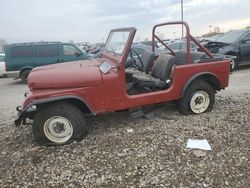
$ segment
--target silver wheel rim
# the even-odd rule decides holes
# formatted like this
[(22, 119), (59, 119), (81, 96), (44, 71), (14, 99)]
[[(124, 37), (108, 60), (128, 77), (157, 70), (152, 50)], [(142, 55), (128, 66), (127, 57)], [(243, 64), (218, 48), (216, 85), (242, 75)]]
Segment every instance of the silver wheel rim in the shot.
[(69, 140), (73, 134), (73, 127), (70, 121), (67, 119), (61, 116), (56, 116), (49, 118), (44, 124), (44, 133), (47, 138), (51, 141), (55, 143), (63, 143)]
[(190, 103), (190, 107), (193, 112), (197, 114), (202, 113), (207, 110), (207, 109), (209, 106), (210, 102), (210, 98), (208, 93), (204, 91), (196, 91), (191, 98)]

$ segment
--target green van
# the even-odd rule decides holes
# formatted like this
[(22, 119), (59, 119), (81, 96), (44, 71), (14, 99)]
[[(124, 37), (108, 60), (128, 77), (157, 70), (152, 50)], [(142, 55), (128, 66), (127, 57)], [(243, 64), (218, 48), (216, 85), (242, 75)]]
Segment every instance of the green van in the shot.
[(5, 49), (5, 59), (7, 75), (8, 77), (21, 78), (22, 82), (26, 83), (28, 76), (30, 72), (34, 67), (52, 64), (66, 62), (89, 59), (92, 56), (84, 52), (74, 45), (69, 43), (53, 42), (33, 42), (31, 43), (19, 43), (7, 45)]

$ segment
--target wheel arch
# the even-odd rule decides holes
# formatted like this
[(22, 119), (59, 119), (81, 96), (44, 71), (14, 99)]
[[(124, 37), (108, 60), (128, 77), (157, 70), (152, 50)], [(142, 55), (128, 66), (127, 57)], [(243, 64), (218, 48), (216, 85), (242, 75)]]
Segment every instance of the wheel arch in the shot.
[(28, 118), (29, 111), (28, 109), (33, 106), (37, 106), (37, 107), (46, 105), (51, 104), (57, 102), (67, 102), (72, 104), (78, 108), (84, 113), (87, 114), (91, 114), (96, 115), (96, 114), (93, 110), (91, 106), (83, 99), (77, 96), (69, 95), (65, 95), (67, 96), (62, 96), (52, 97), (44, 99), (38, 99), (33, 101), (27, 105), (23, 111), (27, 116)]
[(24, 66), (26, 67), (22, 67), (19, 71), (19, 77), (21, 77), (21, 75), (24, 71), (29, 70), (31, 70), (35, 67), (29, 66)]
[(185, 93), (188, 88), (194, 81), (198, 80), (202, 80), (206, 82), (212, 86), (215, 91), (220, 91), (221, 89), (221, 84), (217, 76), (212, 73), (208, 72), (202, 72), (204, 73), (199, 73), (191, 77), (185, 84), (182, 90), (181, 91), (181, 97), (183, 97)]

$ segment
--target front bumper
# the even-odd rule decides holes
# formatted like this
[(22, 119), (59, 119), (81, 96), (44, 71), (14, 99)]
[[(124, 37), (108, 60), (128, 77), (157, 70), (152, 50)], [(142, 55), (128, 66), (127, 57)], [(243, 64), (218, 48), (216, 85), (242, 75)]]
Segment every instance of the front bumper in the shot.
[(18, 113), (14, 121), (16, 127), (17, 126), (18, 127), (19, 126), (26, 123), (26, 117), (24, 117), (22, 112), (18, 112)]
[(26, 118), (28, 117), (30, 119), (34, 119), (31, 117), (34, 117), (34, 113), (38, 110), (36, 110), (36, 106), (34, 105), (30, 105), (25, 108), (23, 110), (20, 106), (16, 107), (16, 109), (18, 112), (18, 113), (14, 121), (15, 125), (16, 126), (25, 125), (26, 123)]

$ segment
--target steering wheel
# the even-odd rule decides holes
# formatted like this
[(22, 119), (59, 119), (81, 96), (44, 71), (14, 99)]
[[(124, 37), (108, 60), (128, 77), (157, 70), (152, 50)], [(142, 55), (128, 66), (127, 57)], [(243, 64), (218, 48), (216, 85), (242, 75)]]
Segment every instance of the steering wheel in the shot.
[[(129, 53), (129, 57), (130, 55), (132, 65), (138, 70), (143, 71), (144, 67), (143, 61), (141, 59), (140, 55), (132, 48), (130, 48)], [(139, 60), (139, 64), (136, 62), (138, 62), (133, 56), (133, 51), (134, 53), (137, 57)]]

